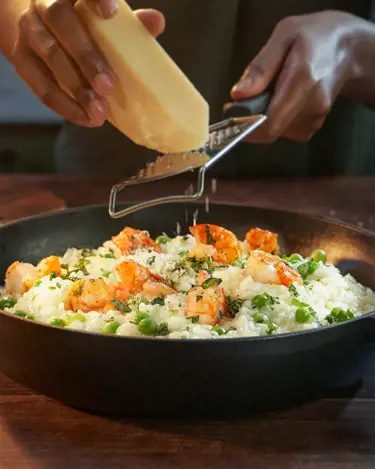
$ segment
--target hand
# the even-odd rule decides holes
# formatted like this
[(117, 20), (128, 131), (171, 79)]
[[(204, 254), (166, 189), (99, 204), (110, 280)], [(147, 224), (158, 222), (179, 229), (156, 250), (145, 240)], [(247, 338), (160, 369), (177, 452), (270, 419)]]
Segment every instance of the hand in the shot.
[(255, 96), (265, 91), (277, 75), (274, 94), (267, 112), (268, 118), (265, 125), (260, 127), (247, 141), (269, 143), (283, 137), (296, 141), (308, 141), (322, 125), (335, 100), (346, 84), (355, 77), (356, 71), (353, 54), (359, 31), (368, 25), (364, 20), (343, 12), (327, 11), (302, 16), (286, 18), (279, 23), (265, 46), (246, 69), (242, 77), (232, 90), (231, 95), (233, 99), (238, 100)]
[[(12, 61), (16, 71), (43, 103), (65, 119), (79, 125), (93, 127), (103, 125), (109, 111), (104, 97), (113, 91), (116, 81), (115, 75), (108, 65), (94, 42), (87, 32), (74, 8), (75, 0), (31, 0), (29, 8), (20, 16), (18, 38), (12, 54)], [(154, 10), (139, 10), (137, 14), (139, 18), (155, 37), (162, 33), (165, 25), (163, 15)], [(117, 13), (117, 0), (89, 0), (95, 12), (102, 18), (109, 18)]]

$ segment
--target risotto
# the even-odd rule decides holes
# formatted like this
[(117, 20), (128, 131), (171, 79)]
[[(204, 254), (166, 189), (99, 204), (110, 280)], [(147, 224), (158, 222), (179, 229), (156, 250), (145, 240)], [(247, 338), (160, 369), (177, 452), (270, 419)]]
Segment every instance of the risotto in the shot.
[(328, 262), (324, 251), (316, 250), (307, 259), (296, 253), (289, 255), (280, 255), (277, 234), (256, 228), (249, 230), (244, 241), (239, 241), (233, 232), (216, 225), (202, 224), (191, 227), (189, 234), (172, 238), (162, 235), (153, 240), (147, 232), (128, 227), (96, 249), (68, 249), (62, 257), (52, 256), (41, 260), (37, 266), (17, 261), (8, 268), (3, 294), (0, 300), (0, 309), (27, 320), (33, 320), (53, 326), (110, 335), (202, 339), (244, 337), (277, 334), (321, 327), (347, 320), (375, 310), (375, 295), (372, 290), (361, 285), (350, 274), (343, 276), (336, 267)]

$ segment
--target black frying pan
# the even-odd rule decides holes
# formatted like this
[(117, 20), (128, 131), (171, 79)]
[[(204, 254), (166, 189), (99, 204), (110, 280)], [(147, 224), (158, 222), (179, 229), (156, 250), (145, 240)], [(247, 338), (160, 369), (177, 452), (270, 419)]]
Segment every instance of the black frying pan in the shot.
[[(322, 395), (332, 388), (349, 385), (359, 380), (371, 362), (375, 339), (375, 313), (334, 326), (306, 332), (255, 338), (204, 340), (178, 340), (142, 338), (111, 337), (56, 328), (28, 321), (0, 312), (0, 370), (22, 384), (67, 404), (90, 410), (105, 412), (120, 412), (135, 416), (168, 416), (206, 414), (219, 416), (271, 409), (298, 403)], [(173, 235), (178, 220), (184, 233), (188, 231), (184, 205), (168, 205), (145, 210), (119, 220), (112, 220), (107, 213), (107, 207), (91, 207), (45, 215), (13, 223), (0, 229), (0, 278), (4, 277), (5, 270), (15, 260), (35, 262), (52, 253), (61, 254), (69, 247), (95, 247), (121, 230), (125, 224), (146, 229), (154, 236), (164, 231)], [(283, 251), (307, 254), (317, 247), (327, 250), (330, 261), (338, 262), (343, 270), (351, 271), (358, 280), (370, 286), (375, 286), (375, 237), (368, 233), (332, 222), (291, 213), (226, 205), (211, 205), (208, 215), (200, 203), (187, 206), (190, 216), (199, 206), (199, 221), (218, 224), (233, 230), (241, 239), (249, 227), (258, 226), (279, 232)]]

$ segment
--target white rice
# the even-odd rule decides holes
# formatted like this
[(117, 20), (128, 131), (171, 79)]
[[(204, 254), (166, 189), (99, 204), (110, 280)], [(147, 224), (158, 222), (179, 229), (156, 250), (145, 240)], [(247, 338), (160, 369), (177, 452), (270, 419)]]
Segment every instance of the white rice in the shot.
[[(37, 321), (48, 324), (55, 319), (63, 320), (67, 328), (90, 332), (101, 333), (108, 322), (117, 321), (120, 325), (114, 334), (122, 336), (142, 336), (135, 321), (138, 315), (144, 313), (158, 324), (165, 324), (170, 332), (162, 337), (192, 339), (206, 339), (219, 337), (218, 329), (209, 325), (195, 323), (187, 313), (187, 291), (196, 284), (196, 273), (186, 261), (186, 254), (195, 244), (194, 238), (189, 235), (176, 237), (162, 246), (162, 253), (140, 248), (132, 255), (124, 257), (112, 242), (108, 241), (85, 257), (88, 275), (80, 270), (74, 274), (77, 278), (92, 279), (102, 277), (107, 284), (114, 284), (119, 281), (115, 267), (125, 260), (134, 260), (172, 283), (179, 292), (165, 297), (165, 305), (151, 304), (152, 298), (137, 296), (127, 302), (130, 312), (121, 312), (114, 309), (104, 314), (95, 311), (79, 314), (64, 309), (64, 300), (73, 282), (69, 279), (45, 277), (35, 284), (29, 291), (19, 298), (15, 307), (5, 309), (12, 314), (20, 310)], [(350, 275), (343, 276), (334, 265), (320, 263), (316, 271), (306, 278), (307, 282), (303, 286), (295, 284), (293, 291), (284, 286), (258, 283), (241, 267), (215, 265), (212, 276), (221, 279), (225, 295), (233, 300), (240, 299), (242, 304), (234, 317), (224, 317), (220, 323), (222, 338), (260, 336), (269, 333), (277, 334), (319, 327), (327, 325), (326, 318), (334, 307), (352, 311), (356, 317), (375, 310), (375, 295), (372, 290), (361, 285)], [(294, 304), (296, 299), (307, 304), (316, 312), (308, 322), (301, 324), (296, 321), (295, 313), (298, 306)], [(69, 249), (59, 261), (70, 270), (74, 270), (76, 265), (83, 257), (84, 250)], [(261, 308), (254, 308), (252, 301), (255, 295), (270, 294), (276, 300), (275, 304)], [(254, 316), (255, 312), (263, 314), (266, 320), (263, 324), (255, 321)]]

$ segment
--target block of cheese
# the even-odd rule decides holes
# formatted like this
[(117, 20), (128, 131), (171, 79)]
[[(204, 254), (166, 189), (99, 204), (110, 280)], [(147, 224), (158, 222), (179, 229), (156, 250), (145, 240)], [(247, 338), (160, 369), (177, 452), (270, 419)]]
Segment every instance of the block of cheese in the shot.
[(172, 59), (146, 29), (125, 1), (119, 0), (119, 9), (113, 18), (104, 20), (98, 17), (90, 6), (89, 0), (79, 0), (75, 6), (83, 21), (109, 64), (118, 77), (119, 85), (107, 100), (110, 108), (109, 121), (123, 133), (137, 144), (163, 153), (182, 152), (202, 146), (208, 138), (209, 112), (208, 104)]

